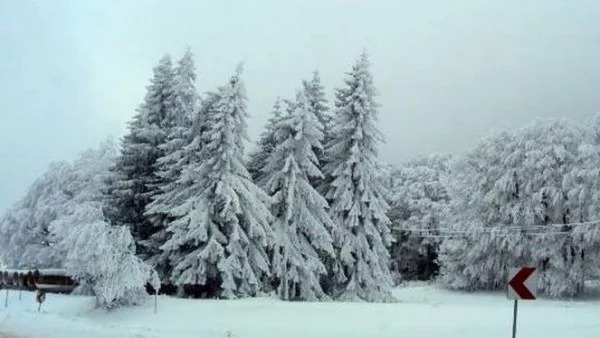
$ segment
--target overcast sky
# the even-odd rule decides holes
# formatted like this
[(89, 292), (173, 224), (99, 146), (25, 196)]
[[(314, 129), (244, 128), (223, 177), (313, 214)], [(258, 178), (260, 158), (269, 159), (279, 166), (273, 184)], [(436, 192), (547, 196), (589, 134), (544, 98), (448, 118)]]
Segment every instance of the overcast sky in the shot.
[(381, 151), (382, 160), (396, 163), (408, 157), (435, 152), (454, 153), (464, 151), (493, 129), (523, 126), (536, 118), (565, 117), (584, 120), (600, 110), (600, 1), (518, 0), (413, 1), (291, 0), (138, 1), (82, 0), (0, 0), (0, 211), (12, 204), (52, 161), (73, 159), (79, 151), (95, 145), (109, 134), (120, 137), (143, 96), (152, 68), (164, 52), (179, 58), (189, 44), (196, 55), (199, 91), (206, 91), (226, 81), (238, 62), (245, 61), (245, 78), (249, 99), (249, 136), (256, 138), (276, 97), (292, 97), (301, 80), (310, 76), (313, 69), (319, 69), (330, 96), (333, 88), (341, 84), (343, 75), (365, 47), (369, 52), (381, 106), (380, 127), (388, 139)]

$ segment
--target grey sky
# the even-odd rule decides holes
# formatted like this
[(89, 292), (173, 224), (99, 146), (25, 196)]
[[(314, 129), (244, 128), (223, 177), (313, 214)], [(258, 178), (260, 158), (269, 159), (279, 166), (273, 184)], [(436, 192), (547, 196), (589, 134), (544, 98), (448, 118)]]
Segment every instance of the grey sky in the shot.
[(292, 97), (301, 79), (309, 77), (313, 69), (318, 68), (330, 96), (333, 88), (340, 85), (344, 73), (365, 47), (369, 50), (381, 107), (380, 128), (388, 138), (380, 153), (385, 161), (397, 162), (407, 157), (434, 152), (458, 152), (468, 148), (493, 129), (521, 126), (538, 117), (569, 117), (582, 120), (600, 110), (600, 1), (449, 0), (445, 1), (263, 0), (166, 1), (50, 0), (0, 0), (0, 211), (15, 201), (51, 161), (74, 158), (79, 151), (96, 144), (108, 134), (120, 137), (142, 96), (152, 68), (162, 54), (168, 52), (178, 58), (188, 45), (195, 51), (199, 74), (198, 88), (203, 92), (224, 82), (239, 61), (245, 61), (245, 78), (249, 97), (250, 137), (256, 137), (276, 96)]

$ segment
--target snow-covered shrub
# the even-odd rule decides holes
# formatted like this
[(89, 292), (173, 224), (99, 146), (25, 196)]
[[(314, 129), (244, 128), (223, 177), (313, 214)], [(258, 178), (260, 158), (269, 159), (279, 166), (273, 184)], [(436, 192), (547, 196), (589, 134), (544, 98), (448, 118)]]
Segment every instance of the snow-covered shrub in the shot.
[(146, 295), (145, 285), (153, 279), (153, 269), (134, 255), (134, 242), (128, 228), (120, 226), (111, 226), (103, 220), (102, 204), (90, 202), (78, 205), (69, 216), (61, 218), (52, 225), (56, 228), (62, 229), (61, 240), (58, 244), (66, 253), (64, 265), (69, 275), (92, 291), (97, 301), (98, 306), (108, 309), (124, 305), (134, 305), (140, 303)]

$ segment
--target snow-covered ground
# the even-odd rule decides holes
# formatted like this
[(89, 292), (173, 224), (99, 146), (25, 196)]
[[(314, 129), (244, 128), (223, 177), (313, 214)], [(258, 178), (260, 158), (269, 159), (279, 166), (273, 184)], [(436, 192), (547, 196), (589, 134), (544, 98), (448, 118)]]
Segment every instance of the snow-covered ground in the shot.
[[(109, 313), (93, 309), (93, 301), (90, 297), (49, 295), (40, 313), (38, 313), (31, 293), (23, 293), (22, 300), (18, 301), (18, 292), (10, 292), (9, 308), (4, 308), (4, 290), (0, 295), (0, 332), (11, 338), (85, 338), (124, 337), (197, 338), (226, 337), (255, 338), (307, 338), (314, 337), (333, 338), (344, 337), (379, 338), (418, 338), (441, 337), (479, 338), (510, 337), (513, 303), (500, 294), (481, 293), (473, 294), (450, 292), (427, 285), (413, 285), (394, 290), (401, 302), (393, 304), (339, 303), (289, 303), (267, 298), (230, 301), (177, 299), (164, 297), (158, 298), (158, 313), (154, 315), (152, 299), (144, 306), (120, 310)], [(561, 301), (538, 300), (519, 303), (519, 322), (517, 336), (531, 338), (598, 337), (600, 333), (600, 300), (578, 301)]]

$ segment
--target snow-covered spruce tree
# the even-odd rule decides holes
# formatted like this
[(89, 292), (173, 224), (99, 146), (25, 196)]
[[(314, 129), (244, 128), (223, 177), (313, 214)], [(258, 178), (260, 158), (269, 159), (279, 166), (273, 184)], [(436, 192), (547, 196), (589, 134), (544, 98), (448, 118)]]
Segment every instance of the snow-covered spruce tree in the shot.
[(157, 159), (164, 155), (161, 146), (165, 143), (169, 129), (174, 125), (174, 73), (170, 56), (166, 55), (160, 59), (159, 63), (154, 69), (154, 74), (143, 102), (129, 125), (129, 132), (124, 136), (121, 146), (121, 154), (113, 170), (114, 175), (107, 190), (111, 201), (106, 212), (112, 224), (129, 226), (136, 243), (136, 251), (144, 260), (152, 256), (151, 239), (152, 235), (159, 231), (160, 227), (154, 226), (144, 214), (146, 207), (158, 192), (161, 179), (158, 173)]
[(445, 240), (440, 249), (441, 282), (452, 288), (467, 289), (497, 289), (505, 286), (508, 269), (523, 265), (533, 265), (538, 267), (541, 273), (540, 288), (549, 296), (572, 296), (580, 294), (583, 290), (582, 282), (587, 260), (595, 255), (587, 250), (599, 237), (589, 232), (585, 225), (575, 226), (570, 224), (598, 219), (598, 178), (597, 165), (581, 164), (587, 162), (597, 163), (599, 154), (591, 146), (593, 139), (592, 133), (572, 121), (562, 120), (535, 124), (511, 133), (506, 132), (484, 140), (453, 167), (451, 184), (447, 185), (451, 202), (451, 211), (445, 227), (453, 227), (459, 232), (467, 232), (465, 237)]
[[(437, 274), (437, 254), (440, 242), (439, 234), (437, 230), (447, 211), (449, 199), (445, 186), (444, 176), (449, 173), (449, 156), (429, 156), (406, 161), (391, 173), (391, 188), (390, 209), (388, 215), (392, 223), (392, 232), (396, 240), (391, 249), (392, 272), (396, 282), (403, 280), (429, 280)], [(424, 231), (416, 231), (420, 228)]]
[(270, 224), (272, 217), (268, 208), (270, 197), (253, 183), (243, 161), (244, 141), (246, 137), (246, 96), (239, 66), (227, 85), (221, 86), (206, 115), (202, 117), (206, 128), (200, 136), (202, 142), (200, 153), (201, 161), (200, 166), (188, 166), (182, 174), (183, 188), (181, 194), (188, 197), (173, 211), (181, 216), (169, 226), (171, 237), (163, 247), (165, 251), (180, 251), (185, 253), (175, 267), (171, 277), (176, 285), (197, 284), (208, 287), (213, 294), (229, 298), (257, 295), (261, 288), (261, 280), (270, 272), (266, 248), (272, 234)]
[(200, 99), (196, 89), (196, 77), (197, 79), (196, 69), (193, 52), (188, 48), (178, 63), (177, 67), (175, 68), (174, 109), (174, 125), (179, 127), (184, 126), (190, 126), (194, 118)]
[(392, 280), (389, 269), (389, 255), (388, 248), (393, 240), (389, 230), (390, 222), (386, 215), (388, 208), (385, 198), (387, 193), (375, 171), (380, 170), (377, 155), (377, 145), (383, 138), (375, 125), (378, 113), (372, 76), (369, 70), (369, 62), (365, 52), (353, 67), (346, 80), (346, 87), (337, 90), (335, 103), (336, 107), (332, 130), (332, 139), (326, 150), (327, 162), (325, 169), (328, 186), (326, 197), (330, 202), (332, 219), (337, 224), (333, 231), (333, 237), (337, 258), (330, 268), (330, 276), (333, 287), (331, 291), (336, 298), (343, 300), (391, 301)]
[[(324, 87), (321, 83), (320, 75), (318, 71), (314, 71), (312, 79), (309, 81), (303, 80), (303, 90), (307, 100), (309, 110), (318, 120), (323, 131), (323, 144), (327, 144), (330, 140), (331, 117), (328, 113), (327, 99), (324, 91)], [(315, 148), (314, 150), (319, 160), (319, 168), (322, 168), (325, 163), (325, 155), (323, 150)], [(313, 185), (319, 183), (313, 182)]]
[(268, 158), (275, 147), (274, 132), (275, 134), (275, 126), (282, 117), (283, 114), (281, 105), (281, 101), (278, 97), (277, 99), (270, 114), (271, 114), (264, 131), (261, 133), (257, 148), (250, 156), (248, 164), (248, 169), (254, 182), (261, 186), (264, 180), (264, 173), (261, 171), (265, 168)]
[(174, 216), (170, 214), (172, 196), (171, 192), (177, 189), (177, 180), (181, 174), (183, 166), (187, 165), (189, 158), (184, 151), (184, 147), (190, 144), (192, 140), (192, 122), (196, 113), (199, 99), (195, 86), (196, 74), (193, 54), (189, 48), (179, 61), (175, 70), (172, 119), (168, 119), (171, 125), (163, 128), (168, 132), (166, 141), (158, 147), (162, 152), (162, 156), (156, 160), (157, 173), (160, 178), (158, 186), (159, 190), (152, 201), (147, 205), (145, 214), (157, 231), (148, 239), (147, 262), (158, 271), (161, 280), (168, 281), (171, 268), (169, 260), (169, 253), (159, 249), (167, 240), (167, 228)]
[[(321, 82), (320, 76), (318, 71), (314, 71), (311, 81), (303, 80), (303, 90), (306, 97), (308, 108), (310, 112), (316, 116), (323, 129), (329, 128), (331, 123), (332, 118), (328, 113), (329, 109), (327, 105), (328, 102), (325, 94), (324, 87)], [(326, 133), (324, 133), (323, 139), (325, 140)]]
[[(220, 96), (216, 93), (208, 93), (194, 115), (192, 123), (180, 140), (183, 146), (170, 158), (174, 162), (162, 173), (167, 179), (161, 188), (161, 192), (148, 207), (149, 213), (168, 215), (164, 222), (167, 233), (159, 233), (154, 237), (158, 240), (161, 234), (165, 240), (160, 242), (164, 245), (159, 247), (161, 260), (165, 269), (161, 271), (160, 275), (164, 284), (171, 284), (176, 281), (172, 278), (173, 267), (177, 266), (194, 248), (190, 246), (182, 247), (170, 245), (165, 246), (172, 231), (168, 229), (176, 225), (179, 221), (188, 222), (191, 211), (193, 198), (198, 194), (197, 188), (198, 178), (193, 169), (198, 168), (202, 162), (200, 150), (202, 145), (201, 135), (207, 128), (205, 118), (213, 109)], [(182, 297), (185, 293), (185, 284), (178, 284), (178, 294)]]
[(274, 225), (274, 244), (272, 262), (272, 274), (278, 281), (277, 295), (284, 300), (315, 300), (327, 298), (320, 284), (321, 277), (327, 273), (326, 268), (322, 261), (322, 256), (334, 257), (330, 233), (334, 225), (328, 214), (327, 201), (311, 186), (310, 178), (322, 178), (317, 157), (313, 149), (322, 149), (322, 127), (318, 119), (310, 110), (306, 98), (302, 92), (298, 92), (294, 113), (281, 119), (275, 126), (275, 138), (276, 146), (269, 156), (265, 172), (266, 190), (275, 199), (272, 209), (276, 218)]

